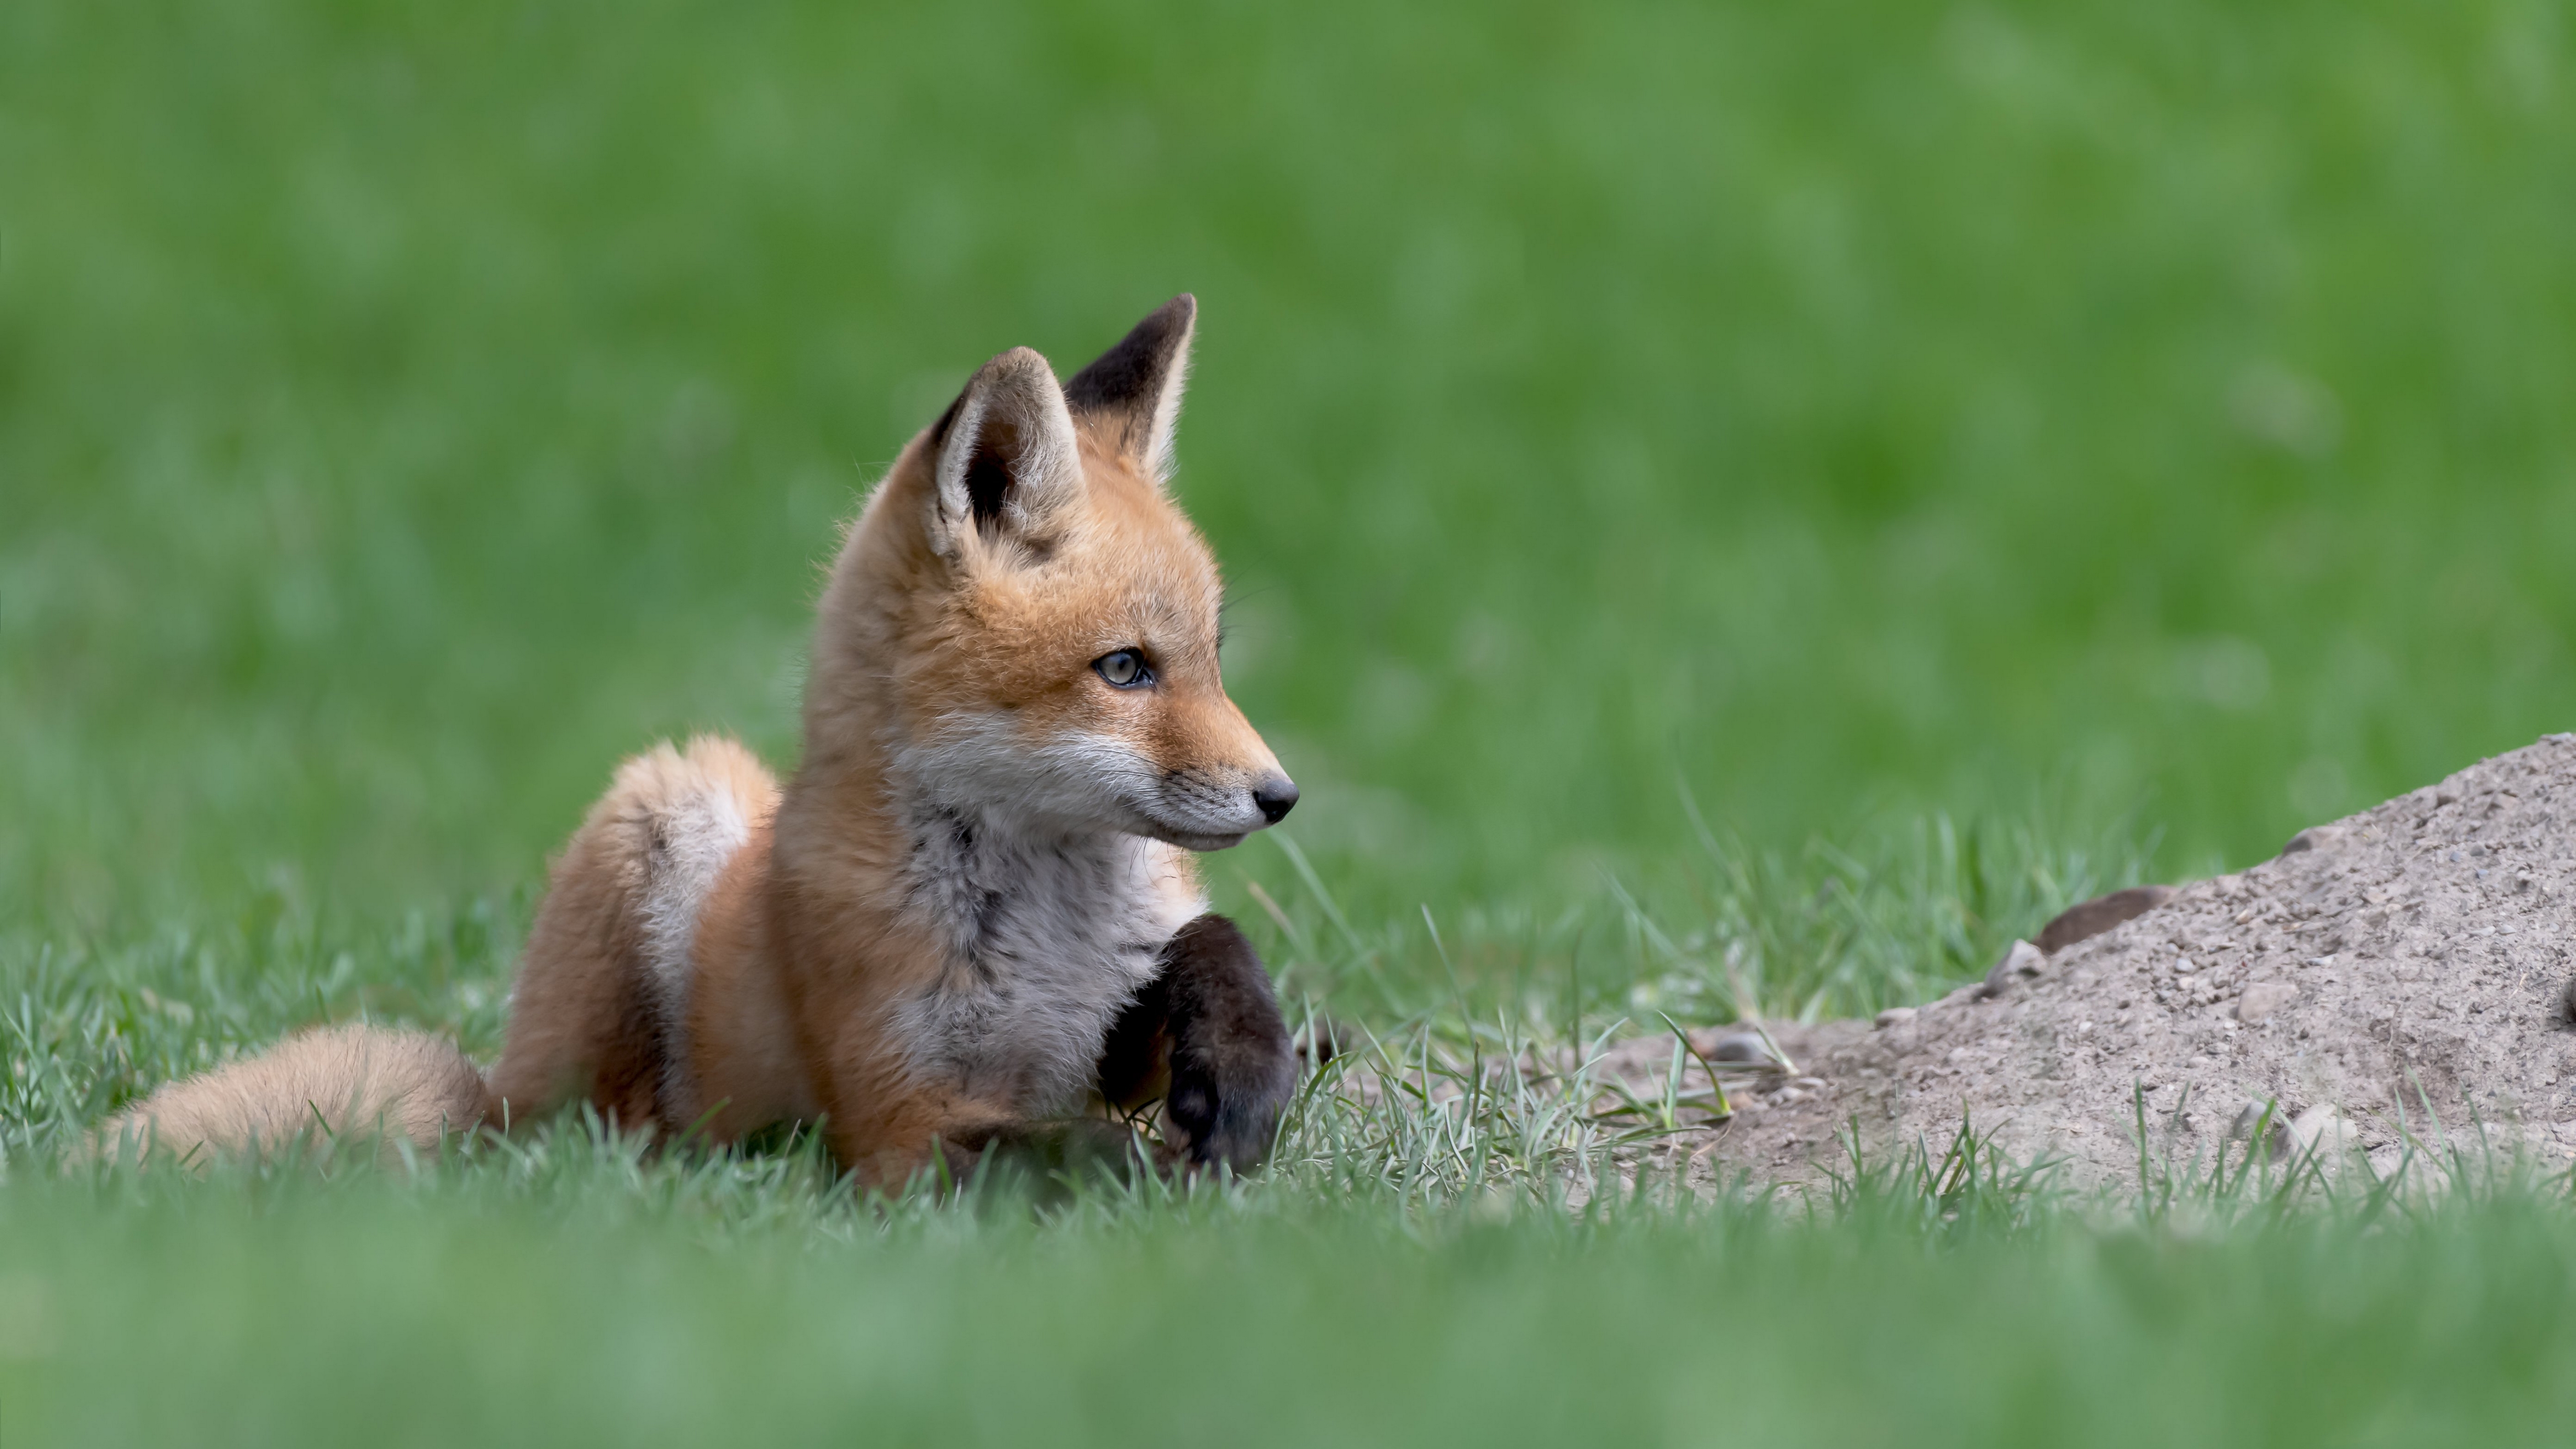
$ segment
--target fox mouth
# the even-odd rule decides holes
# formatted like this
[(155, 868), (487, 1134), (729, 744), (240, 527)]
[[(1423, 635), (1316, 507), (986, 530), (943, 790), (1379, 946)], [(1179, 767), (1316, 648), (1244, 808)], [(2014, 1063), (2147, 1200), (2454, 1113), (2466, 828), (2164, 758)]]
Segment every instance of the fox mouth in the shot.
[(1226, 849), (1241, 843), (1253, 829), (1225, 830), (1195, 829), (1174, 824), (1159, 818), (1151, 811), (1139, 809), (1135, 812), (1139, 818), (1134, 832), (1171, 845), (1196, 852), (1212, 852)]
[(1206, 833), (1182, 830), (1158, 824), (1145, 832), (1153, 838), (1178, 847), (1196, 852), (1212, 852), (1230, 848), (1240, 843), (1251, 832)]

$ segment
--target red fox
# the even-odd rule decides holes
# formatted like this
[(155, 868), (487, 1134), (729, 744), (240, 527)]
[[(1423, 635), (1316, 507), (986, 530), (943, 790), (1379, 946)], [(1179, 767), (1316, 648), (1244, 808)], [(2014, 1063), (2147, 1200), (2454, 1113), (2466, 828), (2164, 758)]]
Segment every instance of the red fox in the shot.
[(101, 1130), (106, 1141), (150, 1131), (164, 1148), (239, 1151), (313, 1126), (384, 1128), (422, 1143), (484, 1123), (502, 1131), (575, 1100), (668, 1137), (697, 1129), (719, 1143), (780, 1122), (820, 1122), (831, 1150), (863, 1183), (897, 1183), (939, 1159), (962, 1170), (991, 1150), (1121, 1150), (1128, 1130), (1083, 1110), (1093, 1100), (1128, 1111), (1159, 1098), (1166, 1159), (1247, 1169), (1265, 1153), (1294, 1082), (1296, 1060), (1269, 979), (1242, 934), (1208, 909), (1190, 852), (1224, 849), (1287, 815), (1299, 792), (1219, 680), (1219, 576), (1210, 551), (1170, 497), (1167, 475), (1197, 306), (1181, 295), (1066, 383), (1025, 347), (986, 362), (943, 416), (908, 444), (849, 530), (820, 601), (803, 712), (804, 758), (783, 789), (740, 744), (707, 736), (628, 759), (554, 865), (517, 980), (501, 1059), (487, 1080), (452, 1046), (415, 1035), (340, 1027), (161, 1090)]

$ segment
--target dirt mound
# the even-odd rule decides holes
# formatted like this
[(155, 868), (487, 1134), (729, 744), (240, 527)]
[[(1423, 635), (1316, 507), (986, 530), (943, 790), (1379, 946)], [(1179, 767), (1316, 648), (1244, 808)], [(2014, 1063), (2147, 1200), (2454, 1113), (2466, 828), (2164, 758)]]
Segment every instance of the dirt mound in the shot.
[[(2556, 734), (2350, 818), (2303, 832), (2280, 857), (2238, 873), (2185, 886), (2155, 908), (2050, 955), (2025, 946), (1986, 984), (1871, 1022), (1769, 1027), (1795, 1069), (1734, 1088), (1735, 1117), (1698, 1146), (1703, 1162), (1771, 1178), (1802, 1178), (1848, 1160), (1837, 1136), (1855, 1123), (1865, 1150), (1949, 1140), (1964, 1116), (2016, 1157), (2058, 1156), (2079, 1186), (2134, 1182), (2140, 1168), (2138, 1091), (2143, 1090), (2150, 1157), (2183, 1164), (2264, 1125), (2275, 1146), (2363, 1153), (2384, 1172), (2410, 1132), (2419, 1143), (2478, 1131), (2555, 1169), (2576, 1156), (2576, 1035), (2567, 1025), (2576, 928), (2576, 735)], [(1638, 1077), (1651, 1075), (1671, 1043), (1636, 1042)]]

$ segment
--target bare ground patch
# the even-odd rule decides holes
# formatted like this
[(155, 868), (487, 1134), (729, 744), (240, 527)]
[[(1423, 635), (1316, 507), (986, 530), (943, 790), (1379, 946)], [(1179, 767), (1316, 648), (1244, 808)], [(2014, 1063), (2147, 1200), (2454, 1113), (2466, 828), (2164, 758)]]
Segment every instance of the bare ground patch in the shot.
[[(1734, 1116), (1673, 1143), (1710, 1171), (1796, 1183), (1849, 1163), (1848, 1138), (1872, 1155), (1949, 1142), (1965, 1119), (2016, 1159), (2057, 1158), (2076, 1187), (2135, 1185), (2141, 1166), (2141, 1123), (2151, 1162), (2206, 1161), (2260, 1129), (2276, 1147), (2391, 1167), (2407, 1143), (2507, 1148), (2555, 1170), (2576, 1159), (2576, 1034), (2567, 1024), (2576, 927), (2576, 735), (2560, 735), (2481, 763), (2359, 815), (2305, 832), (2279, 857), (2244, 871), (2184, 886), (2162, 905), (2049, 955), (2029, 949), (1983, 984), (1873, 1022), (1765, 1023), (1790, 1069), (1747, 1075), (1719, 1061)], [(1671, 1095), (1671, 1038), (1627, 1041), (1595, 1069), (1643, 1099)], [(1680, 1096), (1706, 1092), (1707, 1074), (1694, 1058), (1681, 1071)], [(1697, 1051), (1711, 1054), (1737, 1027), (1694, 1033)]]

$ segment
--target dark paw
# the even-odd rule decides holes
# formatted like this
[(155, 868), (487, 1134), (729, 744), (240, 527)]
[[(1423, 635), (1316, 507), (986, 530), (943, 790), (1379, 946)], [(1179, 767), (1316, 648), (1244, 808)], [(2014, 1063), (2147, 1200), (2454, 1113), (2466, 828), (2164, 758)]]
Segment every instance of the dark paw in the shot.
[(1166, 1135), (1193, 1166), (1247, 1172), (1266, 1156), (1296, 1084), (1296, 1056), (1269, 978), (1248, 941), (1227, 918), (1210, 914), (1191, 922), (1165, 950), (1162, 985), (1167, 1012), (1163, 1031), (1169, 1043), (1169, 1080), (1164, 1109)]

